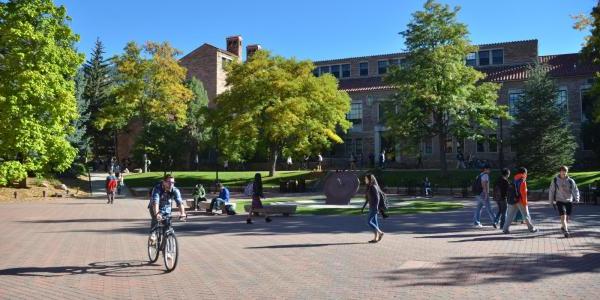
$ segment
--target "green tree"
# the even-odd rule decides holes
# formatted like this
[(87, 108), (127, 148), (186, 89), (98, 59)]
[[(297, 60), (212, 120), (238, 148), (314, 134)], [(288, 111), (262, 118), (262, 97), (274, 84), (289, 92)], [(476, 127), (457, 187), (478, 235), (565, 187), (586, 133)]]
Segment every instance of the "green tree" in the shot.
[(346, 92), (339, 91), (336, 78), (328, 74), (317, 78), (311, 74), (314, 66), (310, 61), (299, 61), (271, 55), (268, 51), (257, 51), (246, 63), (234, 62), (228, 66), (227, 81), (228, 90), (217, 97), (215, 110), (210, 118), (212, 128), (217, 128), (220, 151), (223, 156), (232, 161), (239, 161), (253, 156), (260, 145), (266, 145), (272, 165), (270, 172), (271, 177), (275, 174), (278, 155), (283, 152), (287, 154), (314, 151), (330, 146), (332, 141), (339, 143), (343, 142), (335, 130), (346, 131), (351, 125), (345, 118), (350, 106), (350, 98)]
[(439, 141), (439, 155), (442, 172), (447, 172), (446, 152), (446, 138), (451, 136), (481, 139), (486, 132), (495, 129), (497, 123), (494, 119), (500, 117), (507, 118), (506, 106), (496, 105), (498, 84), (483, 82), (484, 74), (465, 64), (465, 58), (469, 53), (477, 51), (476, 47), (471, 45), (467, 39), (468, 31), (464, 24), (457, 22), (456, 18), (459, 8), (450, 9), (448, 5), (442, 5), (430, 0), (424, 6), (424, 10), (413, 13), (413, 19), (401, 34), (405, 39), (408, 52), (406, 65), (399, 68), (393, 68), (385, 80), (397, 89), (389, 104), (394, 108), (387, 111), (386, 117), (390, 135), (397, 140), (407, 140), (416, 142), (437, 136)]
[[(179, 129), (185, 126), (187, 119), (188, 103), (193, 97), (192, 91), (185, 86), (186, 69), (178, 64), (176, 57), (180, 52), (166, 43), (147, 42), (142, 49), (133, 42), (129, 42), (125, 48), (125, 53), (113, 59), (116, 69), (114, 84), (111, 96), (106, 103), (100, 110), (99, 115), (95, 123), (98, 129), (110, 128), (114, 130), (121, 130), (132, 122), (140, 121), (145, 131), (151, 127), (163, 126), (167, 127), (174, 126)], [(148, 137), (152, 135), (148, 132), (143, 132), (142, 137)], [(136, 145), (136, 149), (143, 149), (145, 145)], [(138, 138), (138, 142), (148, 141), (144, 138)]]
[(88, 102), (88, 107), (86, 111), (89, 115), (89, 119), (85, 123), (87, 130), (87, 136), (91, 137), (93, 152), (97, 155), (108, 155), (108, 148), (113, 142), (114, 130), (107, 129), (99, 130), (93, 125), (98, 119), (100, 109), (107, 104), (110, 94), (112, 79), (112, 67), (109, 59), (104, 59), (104, 47), (100, 39), (97, 39), (89, 59), (86, 62), (83, 67), (85, 78), (85, 86), (83, 94), (83, 99)]
[(565, 165), (572, 165), (577, 144), (570, 128), (568, 117), (557, 104), (557, 89), (554, 82), (549, 77), (547, 71), (548, 67), (538, 64), (527, 70), (530, 75), (525, 85), (523, 95), (516, 105), (517, 112), (512, 131), (512, 140), (516, 154), (516, 164), (525, 166), (535, 175), (549, 175), (555, 173), (558, 166)]
[(208, 113), (208, 101), (209, 103), (208, 95), (201, 81), (194, 77), (192, 77), (186, 84), (193, 94), (194, 95), (188, 106), (187, 117), (187, 124), (185, 128), (187, 135), (194, 150), (192, 154), (197, 154), (203, 143), (210, 139), (211, 129), (207, 126), (206, 117)]
[(84, 74), (80, 69), (75, 76), (75, 95), (77, 106), (78, 117), (72, 122), (74, 130), (67, 138), (73, 147), (74, 147), (78, 150), (77, 159), (81, 162), (85, 162), (90, 151), (90, 138), (87, 133), (88, 125), (90, 115), (88, 108), (89, 103), (83, 96), (86, 83)]
[(79, 38), (68, 25), (69, 18), (63, 6), (56, 7), (51, 0), (13, 0), (0, 3), (0, 43), (2, 50), (0, 58), (0, 156), (4, 162), (15, 162), (28, 172), (40, 173), (64, 170), (70, 166), (78, 151), (68, 143), (67, 136), (74, 131), (72, 123), (77, 117), (74, 77), (84, 57), (73, 48)]

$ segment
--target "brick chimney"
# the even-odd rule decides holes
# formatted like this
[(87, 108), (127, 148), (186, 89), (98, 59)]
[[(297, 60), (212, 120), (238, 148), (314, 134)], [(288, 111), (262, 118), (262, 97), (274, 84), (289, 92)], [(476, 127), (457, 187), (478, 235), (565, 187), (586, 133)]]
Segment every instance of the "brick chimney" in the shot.
[(262, 49), (260, 44), (251, 44), (253, 45), (248, 45), (246, 48), (246, 60), (250, 59), (254, 54), (255, 52)]
[(242, 51), (242, 37), (239, 35), (235, 36), (231, 36), (226, 38), (227, 51), (236, 55), (237, 56), (241, 59)]

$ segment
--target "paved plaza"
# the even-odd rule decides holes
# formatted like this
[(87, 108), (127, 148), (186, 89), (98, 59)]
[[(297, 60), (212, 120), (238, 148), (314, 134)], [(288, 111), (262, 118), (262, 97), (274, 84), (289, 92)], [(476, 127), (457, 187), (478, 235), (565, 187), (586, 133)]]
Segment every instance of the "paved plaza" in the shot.
[(146, 244), (149, 222), (145, 199), (128, 197), (116, 199), (114, 206), (107, 205), (104, 198), (76, 199), (62, 198), (37, 202), (0, 204), (0, 217), (4, 222), (3, 240), (0, 244), (0, 298), (5, 299), (241, 299), (289, 298), (300, 299), (356, 299), (389, 298), (421, 299), (440, 298), (471, 299), (556, 298), (594, 299), (600, 291), (600, 206), (578, 206), (575, 210), (572, 239), (563, 238), (551, 208), (543, 203), (532, 204), (532, 215), (541, 230), (531, 235), (524, 225), (515, 226), (509, 236), (491, 228), (477, 229), (470, 226), (472, 215), (472, 199), (464, 209), (442, 213), (393, 216), (383, 222), (384, 238), (380, 244), (365, 243), (372, 238), (363, 216), (308, 216), (276, 217), (269, 225), (259, 218), (253, 225), (244, 224), (245, 216), (190, 216), (187, 223), (175, 222), (180, 248), (180, 261), (175, 272), (165, 273), (162, 258), (155, 264), (147, 264)]

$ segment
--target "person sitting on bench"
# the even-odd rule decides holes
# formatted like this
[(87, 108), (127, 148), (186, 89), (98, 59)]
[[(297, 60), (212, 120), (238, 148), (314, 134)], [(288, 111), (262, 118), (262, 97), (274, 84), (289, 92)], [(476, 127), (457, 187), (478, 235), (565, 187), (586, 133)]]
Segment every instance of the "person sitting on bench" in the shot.
[(194, 189), (192, 194), (194, 202), (194, 209), (197, 211), (199, 207), (199, 201), (207, 201), (205, 189), (204, 189), (202, 184), (197, 184)]
[(219, 196), (216, 198), (212, 199), (208, 213), (209, 212), (213, 212), (213, 209), (220, 209), (222, 205), (227, 205), (225, 204), (229, 203), (230, 193), (228, 189), (221, 183), (217, 183), (217, 188), (220, 189)]

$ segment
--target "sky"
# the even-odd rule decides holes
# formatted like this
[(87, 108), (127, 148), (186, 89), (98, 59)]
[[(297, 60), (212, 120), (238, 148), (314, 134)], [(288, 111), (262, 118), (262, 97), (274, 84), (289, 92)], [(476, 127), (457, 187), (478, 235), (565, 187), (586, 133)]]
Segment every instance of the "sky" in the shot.
[[(242, 35), (244, 45), (258, 44), (278, 55), (303, 59), (319, 60), (400, 52), (404, 51), (404, 42), (399, 32), (405, 30), (413, 12), (421, 9), (426, 0), (310, 0), (288, 1), (278, 0), (226, 1), (178, 0), (53, 0), (56, 4), (65, 6), (70, 17), (73, 30), (80, 35), (78, 50), (88, 56), (97, 37), (103, 42), (108, 56), (119, 54), (127, 42), (167, 41), (185, 54), (206, 43), (225, 49), (225, 37), (233, 35)], [(503, 0), (499, 1), (469, 0), (439, 0), (443, 3), (462, 7), (457, 18), (468, 26), (470, 33), (469, 38), (473, 44), (480, 44), (531, 39), (539, 39), (539, 55), (570, 53), (578, 52), (587, 33), (574, 30), (572, 15), (590, 12), (597, 0)]]

